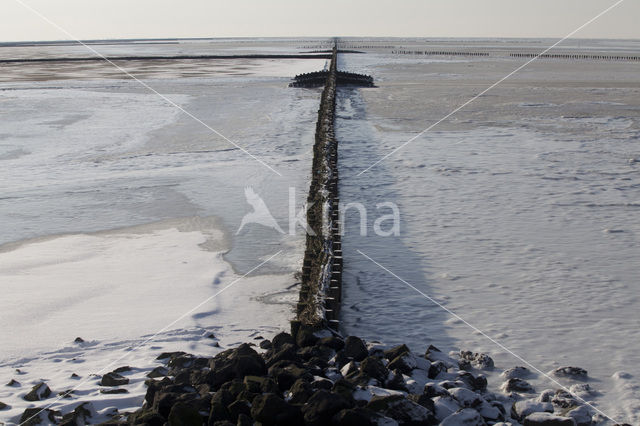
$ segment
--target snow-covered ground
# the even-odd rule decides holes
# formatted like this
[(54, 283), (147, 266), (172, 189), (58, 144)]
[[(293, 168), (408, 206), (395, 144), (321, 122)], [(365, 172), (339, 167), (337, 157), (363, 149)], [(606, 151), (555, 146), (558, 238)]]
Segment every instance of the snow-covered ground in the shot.
[[(344, 331), (389, 342), (409, 342), (417, 352), (432, 344), (448, 350), (465, 349), (490, 353), (502, 369), (523, 363), (518, 359), (357, 252), (364, 253), (543, 371), (572, 364), (588, 369), (592, 386), (601, 392), (594, 404), (614, 418), (634, 424), (640, 421), (639, 267), (640, 147), (640, 88), (637, 76), (638, 64), (588, 61), (542, 61), (534, 63), (365, 173), (359, 173), (523, 63), (503, 56), (484, 58), (429, 58), (377, 53), (342, 56), (341, 67), (374, 75), (378, 89), (343, 89), (339, 96), (337, 136), (340, 141), (341, 201), (363, 202), (369, 210), (369, 236), (360, 237), (356, 210), (348, 213), (343, 247), (345, 259)], [(388, 211), (376, 209), (376, 203), (397, 202), (401, 212), (401, 236), (381, 237), (373, 235), (372, 220)], [(534, 382), (538, 390), (556, 386), (540, 374)], [(496, 388), (501, 382), (495, 377), (490, 383)]]
[[(144, 394), (146, 373), (163, 362), (154, 359), (162, 352), (179, 350), (210, 355), (242, 342), (288, 329), (298, 291), (294, 275), (302, 259), (304, 234), (284, 235), (256, 224), (248, 224), (236, 235), (243, 215), (251, 211), (244, 194), (248, 186), (261, 197), (285, 231), (292, 187), (298, 209), (305, 199), (319, 90), (296, 90), (286, 87), (293, 75), (323, 68), (325, 60), (279, 61), (225, 61), (203, 71), (198, 64), (130, 64), (127, 70), (236, 144), (230, 143), (133, 80), (119, 79), (116, 71), (102, 68), (98, 75), (78, 64), (61, 69), (36, 66), (22, 74), (12, 65), (0, 86), (0, 317), (4, 331), (0, 338), (0, 402), (10, 406), (0, 412), (0, 422), (16, 423), (26, 407), (48, 406), (66, 413), (83, 401), (91, 401), (104, 418), (115, 409), (123, 411), (140, 407)], [(100, 376), (118, 367), (129, 365), (127, 394), (100, 394)], [(73, 389), (72, 397), (32, 403), (21, 398), (42, 380), (56, 393)], [(108, 53), (128, 53), (132, 48), (111, 45)], [(241, 150), (238, 145), (269, 166), (263, 166)], [(1, 53), (10, 58), (10, 47)], [(11, 73), (22, 76), (13, 81)], [(13, 379), (19, 384), (6, 386)]]

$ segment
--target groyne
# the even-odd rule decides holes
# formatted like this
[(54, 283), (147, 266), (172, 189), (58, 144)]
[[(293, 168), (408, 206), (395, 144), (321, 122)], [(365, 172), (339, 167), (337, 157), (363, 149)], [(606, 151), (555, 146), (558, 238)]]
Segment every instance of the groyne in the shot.
[(292, 335), (301, 346), (315, 338), (314, 333), (329, 328), (337, 330), (341, 298), (342, 276), (342, 255), (339, 216), (338, 171), (338, 148), (334, 128), (336, 93), (338, 83), (337, 60), (337, 49), (334, 45), (330, 66), (326, 76), (319, 109), (313, 151), (312, 174), (307, 203), (307, 224), (309, 228), (306, 239), (306, 249), (304, 257), (296, 319), (292, 323)]

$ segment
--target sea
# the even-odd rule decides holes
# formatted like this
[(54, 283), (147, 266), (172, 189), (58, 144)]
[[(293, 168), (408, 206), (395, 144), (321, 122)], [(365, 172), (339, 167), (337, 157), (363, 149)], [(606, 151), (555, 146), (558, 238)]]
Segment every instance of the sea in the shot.
[[(548, 52), (564, 57), (534, 57), (558, 41), (549, 39), (493, 39), (339, 38), (339, 69), (372, 75), (375, 88), (339, 87), (335, 131), (339, 143), (340, 199), (344, 210), (344, 295), (340, 331), (391, 345), (405, 343), (418, 352), (433, 344), (444, 352), (466, 350), (489, 354), (499, 369), (525, 365), (536, 374), (532, 381), (537, 391), (558, 387), (550, 379), (555, 368), (575, 365), (589, 371), (592, 403), (612, 418), (631, 423), (640, 422), (640, 78), (640, 40), (567, 40)], [(3, 328), (0, 343), (0, 378), (9, 380), (19, 367), (35, 377), (54, 373), (57, 363), (70, 361), (75, 336), (97, 342), (92, 367), (109, 355), (109, 347), (123, 348), (158, 332), (183, 335), (166, 341), (184, 345), (212, 327), (225, 344), (284, 329), (293, 316), (298, 272), (304, 251), (304, 232), (296, 218), (303, 207), (309, 186), (314, 132), (321, 89), (288, 88), (293, 75), (326, 68), (327, 59), (250, 58), (262, 54), (311, 54), (332, 48), (332, 38), (279, 39), (211, 39), (33, 43), (0, 45), (0, 312)], [(97, 56), (245, 55), (241, 58), (89, 62), (1, 62), (1, 60)], [(170, 321), (230, 284), (235, 295), (214, 308), (200, 307), (179, 327)], [(279, 226), (249, 222), (244, 217), (256, 209), (258, 199)], [(142, 299), (150, 320), (143, 321), (137, 305)], [(488, 371), (490, 386), (499, 387), (502, 379)], [(241, 292), (244, 277), (252, 279), (251, 291)], [(135, 397), (118, 406), (136, 406)], [(214, 350), (203, 344), (193, 349)]]

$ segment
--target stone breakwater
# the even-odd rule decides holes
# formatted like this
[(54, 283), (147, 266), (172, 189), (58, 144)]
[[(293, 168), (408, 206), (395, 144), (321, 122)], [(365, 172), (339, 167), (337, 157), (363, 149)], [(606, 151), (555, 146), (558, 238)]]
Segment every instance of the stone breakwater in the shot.
[(334, 46), (332, 58), (324, 89), (321, 96), (313, 150), (312, 176), (307, 203), (307, 224), (309, 228), (306, 238), (306, 249), (304, 257), (296, 319), (292, 323), (292, 333), (298, 344), (302, 346), (309, 340), (314, 340), (314, 334), (328, 328), (337, 330), (340, 305), (342, 280), (342, 256), (339, 217), (338, 170), (338, 148), (334, 130), (337, 78), (337, 51)]
[(488, 355), (469, 352), (446, 354), (430, 345), (423, 355), (411, 352), (405, 344), (391, 348), (366, 342), (355, 336), (343, 338), (335, 333), (299, 345), (291, 334), (279, 333), (271, 341), (261, 339), (258, 347), (253, 344), (244, 344), (211, 357), (199, 357), (180, 352), (160, 355), (168, 364), (151, 372), (143, 408), (134, 413), (114, 420), (111, 424), (184, 425), (242, 426), (247, 425), (438, 425), (505, 425), (588, 426), (600, 420), (590, 408), (573, 395), (586, 395), (593, 391), (585, 381), (585, 370), (568, 367), (555, 371), (557, 376), (570, 376), (575, 382), (571, 392), (549, 389), (537, 393), (525, 379), (533, 374), (524, 367), (516, 367), (502, 372), (502, 393), (488, 392), (485, 372), (495, 372), (493, 361)]

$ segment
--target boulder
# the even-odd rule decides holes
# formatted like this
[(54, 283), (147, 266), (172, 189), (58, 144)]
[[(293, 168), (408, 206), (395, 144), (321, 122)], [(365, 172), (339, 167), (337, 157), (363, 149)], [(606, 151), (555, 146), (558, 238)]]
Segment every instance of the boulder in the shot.
[(511, 417), (517, 420), (521, 420), (529, 415), (533, 413), (540, 412), (547, 412), (551, 413), (555, 410), (552, 404), (548, 402), (540, 402), (533, 399), (528, 400), (523, 400), (515, 402), (512, 406), (511, 411)]
[(293, 344), (285, 343), (278, 347), (274, 347), (265, 354), (265, 358), (266, 366), (269, 367), (273, 365), (279, 361), (286, 360), (295, 361), (299, 359), (297, 352), (297, 347)]
[(511, 378), (502, 384), (501, 389), (505, 392), (531, 393), (535, 392), (533, 386), (526, 381), (522, 379), (516, 378)]
[(525, 379), (531, 377), (532, 375), (531, 371), (527, 368), (522, 366), (516, 366), (503, 371), (500, 375), (503, 379), (507, 380), (512, 378)]
[(6, 386), (11, 387), (17, 387), (21, 386), (19, 382), (14, 379), (11, 379), (6, 385)]
[(0, 411), (10, 408), (10, 406), (0, 401)]
[(72, 426), (90, 424), (90, 419), (97, 415), (96, 410), (91, 402), (85, 402), (80, 404), (71, 412), (63, 416), (61, 426), (66, 426), (64, 425)]
[(306, 381), (302, 379), (298, 379), (291, 387), (288, 395), (288, 399), (291, 404), (298, 404), (300, 405), (306, 403), (309, 398), (313, 395), (314, 391), (311, 385)]
[(392, 348), (385, 351), (384, 352), (384, 358), (391, 361), (392, 360), (405, 353), (406, 353), (410, 352), (409, 348), (404, 344), (403, 344)]
[(247, 391), (254, 393), (276, 393), (279, 391), (278, 386), (274, 380), (268, 377), (254, 376), (245, 376), (245, 377), (243, 382)]
[(593, 414), (591, 409), (587, 405), (582, 405), (582, 406), (575, 408), (569, 410), (565, 415), (567, 417), (573, 418), (578, 426), (590, 426), (592, 423)]
[(318, 390), (312, 395), (302, 409), (304, 417), (305, 425), (314, 426), (320, 426), (330, 424), (332, 417), (342, 410), (352, 408), (352, 403), (347, 399), (336, 393), (332, 393), (326, 390)]
[(343, 409), (334, 416), (331, 423), (337, 426), (377, 426), (382, 424), (387, 425), (398, 424), (387, 418), (375, 412), (365, 408), (359, 407), (349, 409)]
[(159, 367), (155, 367), (152, 371), (147, 374), (147, 377), (152, 378), (157, 378), (164, 377), (168, 375), (168, 370), (166, 367), (162, 366), (157, 366)]
[(36, 408), (27, 408), (23, 413), (20, 418), (20, 426), (30, 426), (52, 424), (58, 424), (56, 417), (59, 413), (56, 411), (50, 409)]
[(523, 426), (576, 426), (576, 422), (573, 418), (557, 416), (550, 413), (533, 413), (526, 417), (523, 422)]
[(39, 401), (48, 398), (51, 394), (51, 390), (44, 381), (33, 386), (30, 392), (26, 394), (23, 398), (27, 401)]
[(559, 377), (566, 377), (571, 378), (577, 380), (583, 380), (587, 379), (588, 374), (586, 370), (579, 367), (567, 366), (569, 367), (561, 367), (553, 370), (552, 374)]
[(389, 396), (374, 396), (368, 403), (366, 408), (396, 420), (401, 425), (413, 426), (424, 425), (429, 425), (438, 424), (432, 412), (423, 406), (416, 403), (406, 398), (402, 395), (391, 395)]
[(242, 414), (249, 416), (251, 415), (251, 405), (248, 401), (242, 400), (237, 400), (232, 403), (227, 407), (232, 421), (233, 423), (237, 423), (239, 416)]
[(119, 374), (115, 372), (111, 372), (104, 375), (101, 380), (100, 385), (103, 386), (107, 386), (111, 387), (125, 385), (129, 383), (129, 379), (124, 377)]
[(484, 400), (480, 395), (468, 389), (464, 388), (452, 388), (447, 391), (458, 401), (458, 403), (463, 407), (475, 407), (480, 405)]
[(387, 378), (389, 374), (389, 371), (380, 358), (370, 356), (363, 360), (360, 366), (360, 371), (377, 380), (381, 383), (384, 383)]
[(251, 407), (251, 414), (254, 420), (259, 422), (264, 425), (270, 425), (297, 426), (303, 423), (302, 421), (299, 409), (289, 404), (275, 394), (271, 393), (259, 395), (255, 398)]
[(129, 424), (137, 425), (138, 424), (149, 426), (162, 426), (166, 423), (166, 419), (158, 413), (154, 411), (141, 411), (134, 413), (129, 416)]
[(443, 419), (439, 426), (485, 426), (486, 423), (481, 415), (476, 410), (469, 408), (464, 408), (464, 409), (457, 411)]
[(466, 361), (473, 367), (479, 369), (494, 369), (494, 362), (491, 357), (486, 354), (482, 353), (474, 353), (470, 351), (460, 351), (460, 359)]
[(273, 346), (272, 342), (268, 340), (264, 339), (266, 340), (262, 340), (259, 344), (259, 347), (266, 350), (271, 349)]
[(328, 336), (330, 337), (325, 337), (318, 340), (317, 345), (320, 346), (324, 346), (329, 348), (335, 351), (338, 351), (343, 349), (345, 345), (345, 341), (341, 338), (337, 336)]
[(359, 338), (355, 336), (348, 336), (345, 341), (345, 345), (342, 351), (345, 356), (359, 362), (365, 359), (368, 355), (368, 350), (364, 342)]

